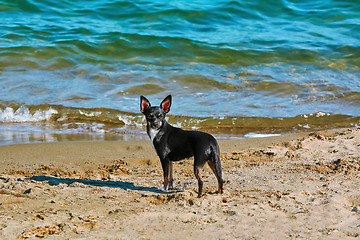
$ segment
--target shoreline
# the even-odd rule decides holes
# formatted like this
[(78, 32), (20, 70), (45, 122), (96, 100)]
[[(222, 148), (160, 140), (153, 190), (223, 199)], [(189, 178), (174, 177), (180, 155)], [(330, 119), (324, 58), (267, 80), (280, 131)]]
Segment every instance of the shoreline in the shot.
[(353, 239), (360, 235), (360, 193), (359, 187), (360, 153), (360, 128), (344, 128), (321, 131), (289, 134), (274, 137), (219, 140), (225, 182), (223, 195), (216, 194), (216, 179), (207, 166), (204, 170), (204, 196), (198, 200), (196, 196), (197, 185), (193, 172), (192, 159), (174, 163), (175, 184), (177, 189), (166, 194), (158, 191), (162, 181), (161, 165), (149, 141), (66, 142), (10, 145), (0, 146), (0, 229), (0, 239), (35, 239), (41, 237), (48, 239), (140, 239), (166, 238), (180, 239), (186, 236), (191, 239), (195, 238), (281, 239)]
[[(115, 109), (99, 108), (88, 109), (82, 108), (65, 107), (60, 105), (51, 105), (29, 106), (22, 105), (9, 107), (0, 106), (0, 145), (48, 142), (85, 141), (129, 141), (148, 140), (145, 128), (145, 119), (141, 113), (123, 112)], [(236, 116), (212, 116), (204, 117), (168, 115), (168, 122), (174, 126), (189, 130), (195, 130), (204, 131), (214, 135), (218, 138), (224, 139), (229, 138), (246, 138), (248, 134), (285, 134), (308, 131), (318, 131), (333, 128), (337, 128), (358, 127), (360, 120), (359, 116), (355, 116), (336, 114), (332, 114), (321, 112), (302, 114), (295, 116), (282, 117)]]

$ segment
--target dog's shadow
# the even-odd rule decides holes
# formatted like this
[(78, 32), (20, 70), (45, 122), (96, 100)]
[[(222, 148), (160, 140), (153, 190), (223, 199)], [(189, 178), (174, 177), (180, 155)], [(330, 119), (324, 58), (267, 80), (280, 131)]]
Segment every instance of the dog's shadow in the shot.
[(149, 192), (166, 194), (170, 192), (164, 192), (159, 189), (155, 187), (153, 187), (135, 186), (134, 183), (130, 182), (121, 181), (99, 180), (90, 180), (82, 179), (64, 178), (60, 178), (51, 176), (41, 175), (37, 175), (30, 178), (28, 179), (41, 182), (47, 182), (51, 185), (60, 185), (58, 184), (63, 183), (69, 185), (70, 185), (74, 183), (80, 183), (86, 185), (94, 186), (99, 187), (104, 187), (119, 188), (125, 190), (131, 190)]

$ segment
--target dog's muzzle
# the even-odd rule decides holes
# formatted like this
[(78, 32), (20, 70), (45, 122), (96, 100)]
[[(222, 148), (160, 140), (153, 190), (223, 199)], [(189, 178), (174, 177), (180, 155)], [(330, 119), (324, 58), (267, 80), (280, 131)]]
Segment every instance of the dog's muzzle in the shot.
[(160, 121), (155, 121), (150, 123), (150, 127), (153, 129), (157, 129), (161, 128), (162, 124), (162, 122)]

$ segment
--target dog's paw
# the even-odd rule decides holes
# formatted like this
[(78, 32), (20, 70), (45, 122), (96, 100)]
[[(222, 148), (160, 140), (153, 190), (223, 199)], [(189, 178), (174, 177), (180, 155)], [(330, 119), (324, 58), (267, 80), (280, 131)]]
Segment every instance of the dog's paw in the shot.
[(161, 187), (156, 189), (161, 192), (168, 193), (169, 192), (168, 189), (163, 188), (165, 187)]

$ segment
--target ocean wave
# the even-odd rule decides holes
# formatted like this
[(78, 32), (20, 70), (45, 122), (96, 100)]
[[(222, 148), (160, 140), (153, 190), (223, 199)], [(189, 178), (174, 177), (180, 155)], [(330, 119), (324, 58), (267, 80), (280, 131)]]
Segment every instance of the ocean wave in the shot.
[[(256, 40), (246, 46), (240, 46), (229, 44), (210, 44), (206, 42), (179, 37), (165, 37), (154, 35), (144, 35), (136, 33), (130, 34), (113, 32), (99, 35), (101, 37), (92, 37), (82, 40), (71, 36), (68, 40), (60, 39), (50, 44), (46, 42), (33, 46), (14, 46), (11, 40), (0, 49), (0, 67), (6, 67), (16, 65), (20, 67), (32, 67), (36, 69), (48, 70), (66, 68), (79, 64), (101, 64), (110, 65), (115, 61), (125, 61), (129, 64), (150, 64), (156, 66), (174, 66), (193, 62), (207, 64), (219, 64), (228, 66), (235, 65), (246, 67), (256, 64), (285, 63), (300, 63), (315, 64), (322, 67), (330, 66), (334, 68), (353, 70), (358, 69), (358, 61), (360, 54), (360, 46), (341, 45), (332, 43), (318, 43), (311, 41), (308, 46), (297, 46), (292, 43), (290, 47), (284, 40)], [(341, 66), (335, 63), (341, 61)], [(28, 45), (25, 41), (22, 45)]]
[[(91, 109), (66, 107), (58, 105), (51, 105), (25, 106), (23, 105), (18, 107), (14, 106), (6, 106), (0, 107), (0, 144), (28, 143), (34, 142), (72, 141), (135, 140), (147, 140), (146, 131), (146, 122), (143, 114), (135, 114), (112, 109), (95, 108)], [(275, 118), (257, 117), (207, 117), (203, 118), (197, 117), (167, 115), (168, 122), (174, 126), (190, 130), (198, 130), (208, 132), (215, 135), (218, 139), (239, 138), (249, 138), (275, 136), (286, 133), (302, 131), (314, 131), (324, 129), (339, 127), (358, 127), (360, 124), (360, 117), (356, 117), (344, 115), (334, 115), (323, 112), (319, 112), (311, 114), (305, 114), (294, 117), (283, 118), (279, 117)]]
[(24, 106), (22, 106), (15, 110), (11, 107), (7, 107), (3, 110), (0, 109), (0, 122), (6, 122), (4, 123), (14, 122), (18, 123), (29, 122), (36, 122), (47, 121), (51, 119), (51, 118), (54, 114), (58, 114), (58, 111), (52, 108), (50, 108), (46, 110), (37, 110), (31, 114), (30, 109)]
[[(67, 129), (71, 128), (82, 129), (89, 132), (109, 132), (121, 129), (135, 129), (142, 130), (146, 127), (146, 122), (143, 114), (137, 114), (111, 109), (97, 108), (91, 109), (67, 107), (56, 105), (51, 106), (45, 105), (33, 106), (6, 107), (0, 108), (0, 123), (40, 123), (44, 122), (52, 124), (58, 128), (62, 128)], [(181, 116), (167, 115), (168, 122), (177, 127), (189, 129), (207, 129), (211, 131), (237, 134), (249, 132), (253, 129), (257, 131), (267, 131), (268, 133), (277, 132), (291, 131), (308, 126), (313, 129), (317, 129), (329, 127), (349, 127), (359, 123), (360, 117), (356, 117), (344, 115), (339, 115), (321, 112), (310, 114), (305, 114), (294, 117), (276, 117), (272, 118), (264, 117), (241, 117), (237, 116), (229, 117), (201, 117)]]

